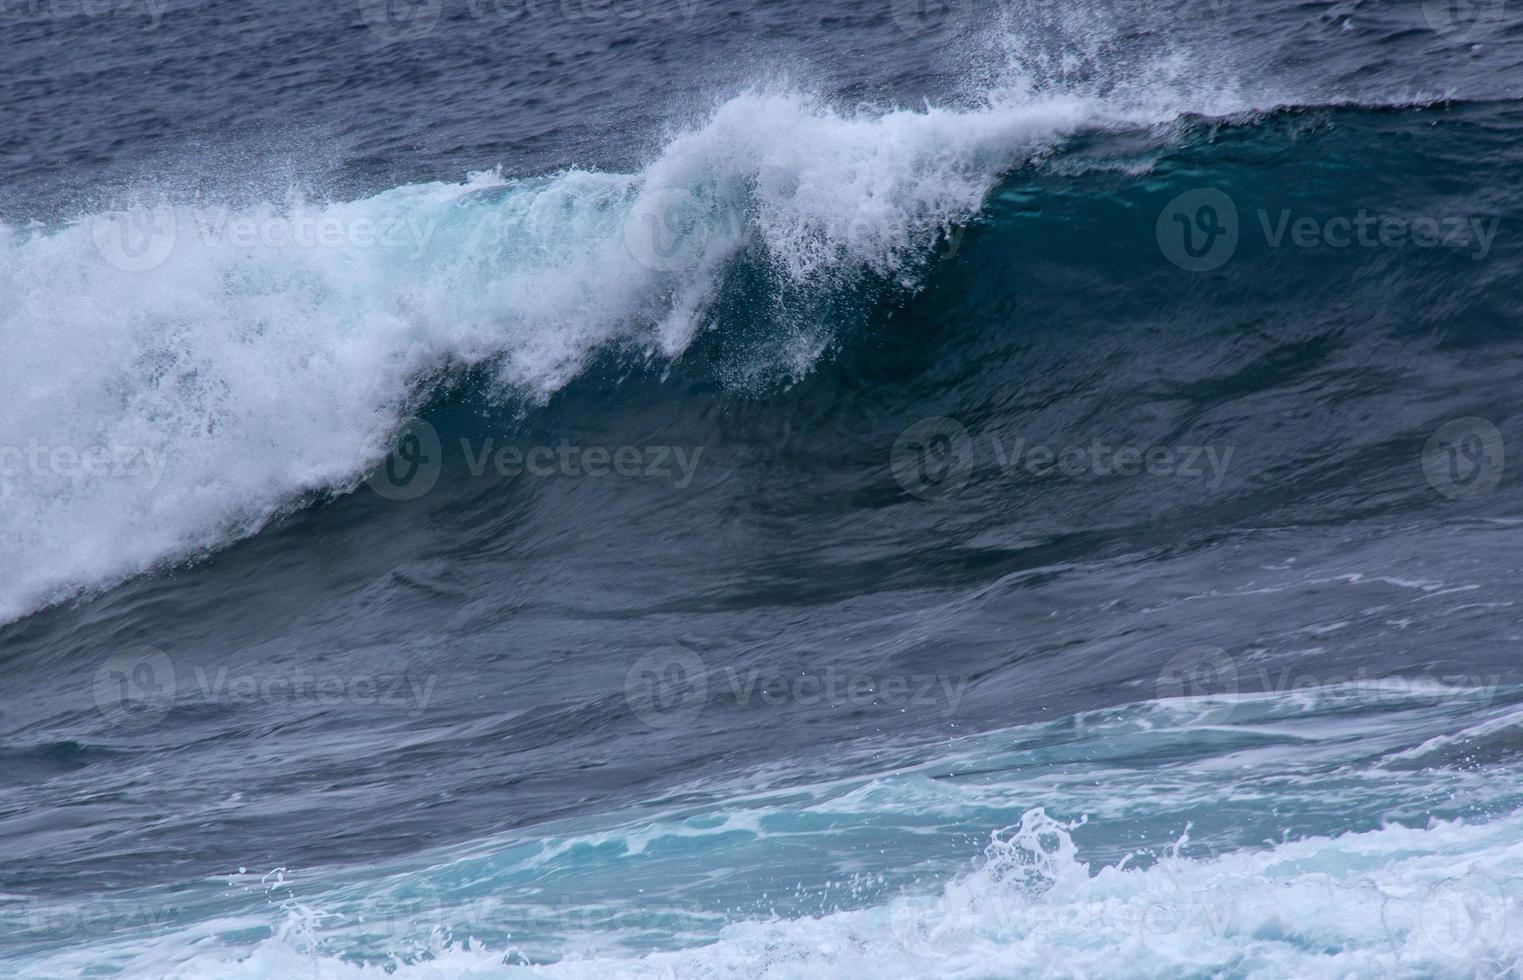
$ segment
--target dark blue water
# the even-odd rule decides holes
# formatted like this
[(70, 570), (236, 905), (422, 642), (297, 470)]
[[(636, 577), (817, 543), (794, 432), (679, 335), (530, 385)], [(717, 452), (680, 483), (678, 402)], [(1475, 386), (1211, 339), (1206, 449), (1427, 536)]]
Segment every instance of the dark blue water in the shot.
[(0, 535), (10, 548), (0, 580), (0, 973), (19, 977), (680, 976), (1509, 976), (1523, 957), (1523, 711), (1519, 603), (1523, 214), (1523, 13), (1501, 3), (772, 4), (751, 8), (673, 0), (273, 4), (6, 0), (0, 17)]

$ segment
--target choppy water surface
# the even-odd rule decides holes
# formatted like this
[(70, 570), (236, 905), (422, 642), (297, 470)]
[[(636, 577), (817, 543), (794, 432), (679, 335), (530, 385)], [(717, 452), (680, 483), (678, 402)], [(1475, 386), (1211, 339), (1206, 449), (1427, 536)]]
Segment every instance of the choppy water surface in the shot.
[(1523, 958), (1523, 677), (1518, 673), (1520, 250), (1523, 15), (1504, 4), (897, 4), (318, 4), (60, 3), (0, 5), (0, 336), (0, 529), (10, 557), (0, 575), (0, 972), (16, 977), (563, 976), (1508, 976)]

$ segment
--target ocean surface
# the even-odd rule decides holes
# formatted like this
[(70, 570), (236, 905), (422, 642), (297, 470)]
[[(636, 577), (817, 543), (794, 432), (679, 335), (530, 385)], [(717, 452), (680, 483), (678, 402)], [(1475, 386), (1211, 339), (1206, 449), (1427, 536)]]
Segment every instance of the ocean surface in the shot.
[(1412, 0), (951, 0), (0, 0), (0, 976), (17, 978), (898, 977), (1517, 977), (1523, 948), (1523, 2)]

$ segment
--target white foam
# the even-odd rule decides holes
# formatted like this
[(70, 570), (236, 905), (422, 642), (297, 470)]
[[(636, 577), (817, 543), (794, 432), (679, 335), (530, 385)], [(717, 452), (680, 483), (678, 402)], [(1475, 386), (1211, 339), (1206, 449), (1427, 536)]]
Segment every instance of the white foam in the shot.
[[(1390, 827), (1331, 838), (1317, 837), (1195, 860), (1170, 853), (1143, 869), (1131, 861), (1092, 870), (1079, 861), (1068, 827), (1033, 809), (1015, 826), (994, 834), (980, 869), (949, 882), (940, 894), (811, 918), (740, 921), (724, 927), (714, 943), (638, 956), (600, 953), (539, 966), (513, 965), (512, 952), (451, 943), (389, 972), (343, 960), (332, 950), (319, 951), (296, 916), (275, 936), (239, 953), (178, 934), (141, 944), (120, 963), (128, 976), (219, 978), (395, 976), (404, 980), (463, 977), (750, 977), (754, 978), (1067, 976), (1100, 977), (1247, 975), (1274, 977), (1500, 976), (1523, 961), (1523, 815), (1481, 824), (1436, 823), (1426, 828)], [(72, 952), (38, 968), (42, 975), (85, 962)]]

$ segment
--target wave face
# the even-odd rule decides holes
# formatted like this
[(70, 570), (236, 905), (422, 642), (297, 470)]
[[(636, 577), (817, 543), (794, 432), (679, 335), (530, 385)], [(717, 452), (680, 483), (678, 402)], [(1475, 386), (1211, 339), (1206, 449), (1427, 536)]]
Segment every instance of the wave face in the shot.
[(627, 6), (619, 18), (541, 5), (421, 4), (417, 20), (294, 4), (233, 13), (199, 0), (138, 17), (31, 12), (0, 38), (0, 55), (38, 83), (0, 93), (20, 136), (0, 136), (0, 412), (1, 657), (13, 689), (0, 713), (0, 970), (15, 977), (555, 976), (1503, 976), (1522, 962), (1516, 554), (1523, 513), (1515, 493), (1523, 195), (1518, 24), (1434, 5), (972, 6)]
[(997, 176), (1081, 128), (1146, 118), (1141, 109), (1114, 110), (1092, 99), (1011, 89), (978, 109), (841, 114), (803, 96), (751, 94), (727, 101), (698, 129), (676, 136), (647, 168), (633, 175), (573, 171), (535, 180), (480, 173), (464, 183), (403, 186), (356, 202), (317, 204), (298, 198), (239, 207), (159, 203), (88, 215), (55, 230), (3, 229), (7, 257), (0, 286), (14, 298), (2, 326), (15, 340), (3, 371), (12, 421), (29, 438), (10, 449), (2, 534), (19, 543), (23, 572), (0, 591), (0, 615), (8, 618), (253, 534), (294, 502), (353, 487), (385, 453), (388, 439), (452, 372), (487, 364), (505, 396), (540, 404), (611, 346), (671, 362), (713, 321), (725, 281), (741, 265), (767, 280), (773, 306), (755, 317), (768, 332), (772, 373), (798, 378), (835, 338), (831, 325), (811, 321), (819, 295), (848, 290), (865, 279), (912, 287), (936, 238), (974, 217)]

